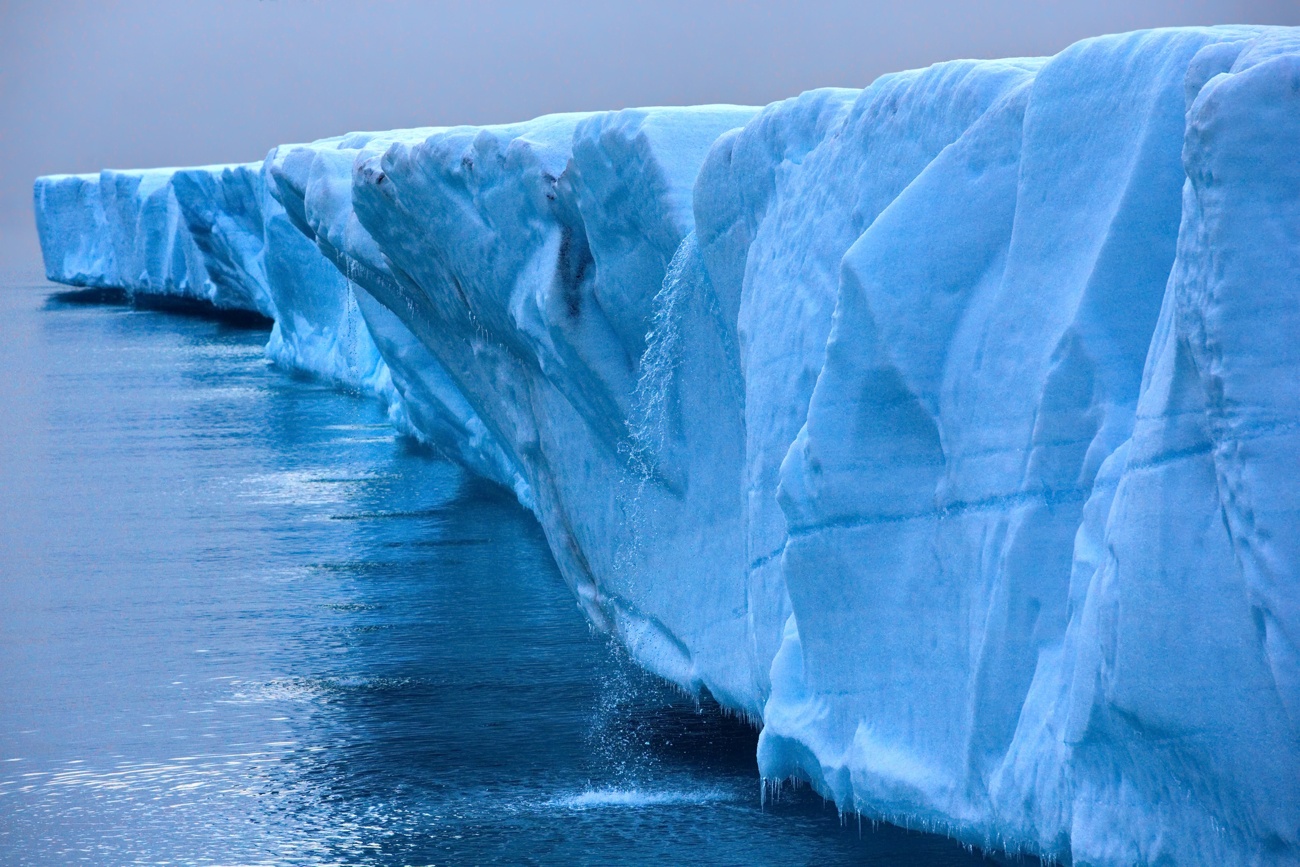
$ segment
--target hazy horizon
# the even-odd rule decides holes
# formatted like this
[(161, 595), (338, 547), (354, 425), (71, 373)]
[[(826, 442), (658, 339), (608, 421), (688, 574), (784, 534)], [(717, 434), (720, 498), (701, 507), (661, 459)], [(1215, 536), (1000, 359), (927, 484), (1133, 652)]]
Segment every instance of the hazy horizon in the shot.
[(253, 161), (278, 143), (308, 140), (355, 130), (516, 121), (551, 112), (699, 103), (763, 104), (822, 86), (864, 87), (880, 74), (957, 58), (1050, 54), (1088, 36), (1158, 26), (1222, 23), (1300, 24), (1300, 7), (1286, 0), (1154, 0), (1138, 4), (1101, 0), (1084, 8), (1004, 0), (981, 8), (924, 0), (906, 7), (881, 3), (689, 3), (678, 0), (630, 9), (594, 3), (343, 2), (339, 0), (238, 0), (225, 4), (129, 0), (111, 5), (63, 0), (41, 3), (0, 1), (0, 158), (8, 169), (0, 179), (0, 255), (36, 263), (30, 198), (31, 184), (37, 175), (139, 167)]

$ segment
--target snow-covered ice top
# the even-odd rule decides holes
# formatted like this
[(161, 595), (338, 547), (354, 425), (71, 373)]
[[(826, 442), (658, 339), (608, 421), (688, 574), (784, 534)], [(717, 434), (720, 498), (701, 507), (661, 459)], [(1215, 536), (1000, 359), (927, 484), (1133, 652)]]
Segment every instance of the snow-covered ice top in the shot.
[(766, 778), (804, 777), (841, 806), (978, 843), (1092, 864), (1274, 864), (1300, 861), (1300, 330), (1300, 34), (1291, 29), (1228, 27), (1151, 31), (1083, 41), (1053, 58), (955, 62), (884, 77), (863, 90), (818, 90), (759, 109), (717, 106), (556, 115), (518, 124), (357, 134), (278, 148), (254, 166), (40, 178), (35, 201), (49, 276), (66, 282), (189, 295), (274, 315), (273, 358), (386, 396), (395, 421), (477, 472), (510, 486), (535, 513), (583, 610), (646, 666), (763, 724), (758, 760)]

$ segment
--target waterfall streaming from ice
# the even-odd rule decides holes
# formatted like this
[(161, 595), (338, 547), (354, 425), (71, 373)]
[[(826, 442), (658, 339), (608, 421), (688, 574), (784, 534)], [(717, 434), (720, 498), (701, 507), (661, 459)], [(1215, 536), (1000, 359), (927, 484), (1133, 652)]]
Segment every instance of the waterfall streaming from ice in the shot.
[(663, 480), (664, 447), (679, 425), (675, 410), (675, 378), (681, 351), (681, 311), (693, 282), (687, 278), (689, 265), (694, 260), (695, 238), (693, 232), (681, 244), (671, 260), (660, 289), (654, 300), (654, 312), (639, 368), (639, 376), (627, 422), (628, 440), (621, 448), (626, 454), (626, 476), (618, 496), (630, 532), (616, 562), (624, 573), (634, 572), (640, 556), (646, 521), (644, 496), (647, 484)]

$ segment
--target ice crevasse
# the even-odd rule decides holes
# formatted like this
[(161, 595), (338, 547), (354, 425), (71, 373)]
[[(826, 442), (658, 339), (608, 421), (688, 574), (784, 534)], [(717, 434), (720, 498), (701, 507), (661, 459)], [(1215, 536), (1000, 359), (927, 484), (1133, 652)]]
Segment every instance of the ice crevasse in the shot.
[(520, 124), (356, 134), (274, 149), (261, 164), (39, 178), (34, 199), (48, 276), (61, 282), (191, 298), (273, 317), (272, 358), (387, 399), (395, 424), (513, 491), (537, 516), (583, 611), (649, 669), (762, 724), (757, 762), (767, 779), (803, 778), (844, 808), (991, 847), (1091, 865), (1300, 863), (1300, 31), (1278, 27), (1155, 30), (1086, 40), (1051, 58), (953, 62), (883, 77), (864, 90), (817, 90), (761, 108), (706, 106), (548, 116)]

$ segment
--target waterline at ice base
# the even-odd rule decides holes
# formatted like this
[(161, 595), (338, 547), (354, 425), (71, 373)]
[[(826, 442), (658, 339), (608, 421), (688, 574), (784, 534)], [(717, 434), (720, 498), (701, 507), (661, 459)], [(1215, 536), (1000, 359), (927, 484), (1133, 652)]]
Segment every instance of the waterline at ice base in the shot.
[(1085, 40), (1050, 58), (955, 62), (884, 76), (863, 90), (817, 90), (760, 108), (709, 106), (547, 116), (519, 124), (365, 133), (275, 148), (261, 164), (41, 177), (34, 201), (48, 277), (66, 283), (185, 298), (272, 317), (271, 359), (386, 400), (394, 425), (510, 490), (539, 518), (556, 561), (586, 615), (646, 668), (759, 724), (758, 767), (769, 782), (806, 781), (846, 812), (947, 834), (979, 847), (1081, 864), (1287, 864), (1300, 862), (1300, 29), (1225, 27), (1151, 31)]

